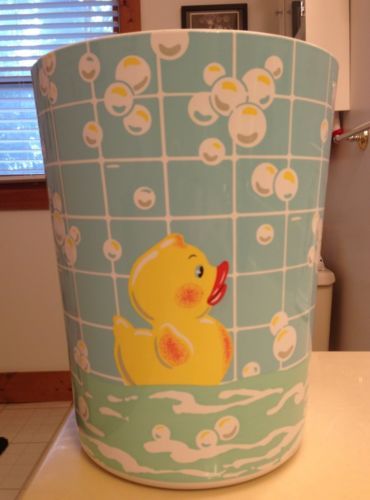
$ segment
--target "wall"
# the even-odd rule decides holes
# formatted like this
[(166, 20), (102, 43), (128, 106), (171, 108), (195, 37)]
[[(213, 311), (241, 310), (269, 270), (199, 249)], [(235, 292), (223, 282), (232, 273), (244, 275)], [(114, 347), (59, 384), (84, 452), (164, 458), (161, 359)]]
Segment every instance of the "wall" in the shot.
[[(346, 142), (333, 147), (328, 183), (323, 245), (323, 255), (327, 265), (335, 272), (337, 281), (334, 290), (332, 329), (332, 347), (343, 350), (370, 350), (370, 342), (370, 197), (369, 193), (370, 179), (370, 145), (366, 152), (361, 152), (356, 145)], [(370, 0), (351, 0), (351, 112), (345, 113), (344, 127), (347, 131), (351, 127), (370, 120), (370, 69), (369, 60), (370, 32), (369, 28), (370, 10)]]
[(21, 211), (17, 212), (0, 212), (0, 232), (1, 236), (0, 259), (0, 372), (63, 370), (68, 369), (68, 362), (61, 299), (56, 268), (56, 263), (50, 217), (48, 211)]
[[(197, 5), (218, 4), (223, 5), (233, 3), (239, 3), (234, 0), (225, 0), (221, 1), (217, 0), (145, 0), (141, 0), (142, 30), (162, 29), (171, 28), (181, 28), (181, 20), (180, 11), (182, 5)], [(261, 31), (277, 32), (277, 19), (274, 15), (277, 3), (283, 0), (249, 0), (246, 2), (238, 2), (248, 4), (248, 30)], [(266, 11), (271, 12), (270, 16), (265, 15)], [(268, 23), (266, 19), (270, 20)]]

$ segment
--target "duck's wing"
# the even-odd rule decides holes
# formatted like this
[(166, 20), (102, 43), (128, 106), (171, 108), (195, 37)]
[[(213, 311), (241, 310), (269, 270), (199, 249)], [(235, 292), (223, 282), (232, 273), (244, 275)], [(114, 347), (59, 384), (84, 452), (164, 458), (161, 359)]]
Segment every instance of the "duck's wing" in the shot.
[(156, 353), (160, 361), (166, 366), (170, 368), (174, 368), (185, 364), (190, 358), (193, 353), (193, 346), (189, 339), (170, 323), (165, 323), (160, 328), (156, 340)]

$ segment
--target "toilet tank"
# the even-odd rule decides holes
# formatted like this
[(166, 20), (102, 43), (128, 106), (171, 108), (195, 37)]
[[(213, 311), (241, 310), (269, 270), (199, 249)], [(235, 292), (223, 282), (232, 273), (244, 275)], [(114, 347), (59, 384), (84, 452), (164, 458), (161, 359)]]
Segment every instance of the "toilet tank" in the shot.
[(335, 276), (333, 272), (324, 267), (318, 270), (317, 289), (317, 295), (315, 315), (312, 343), (312, 349), (315, 351), (328, 351), (329, 349), (330, 325), (331, 319), (332, 299), (333, 285), (335, 281)]

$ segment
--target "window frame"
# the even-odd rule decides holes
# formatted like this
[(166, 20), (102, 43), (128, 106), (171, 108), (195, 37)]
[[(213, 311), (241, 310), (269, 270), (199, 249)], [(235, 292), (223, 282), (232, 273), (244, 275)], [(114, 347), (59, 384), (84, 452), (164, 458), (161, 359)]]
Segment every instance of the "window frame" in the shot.
[[(0, 211), (29, 210), (47, 210), (49, 206), (45, 175), (29, 176), (21, 175), (19, 176), (2, 176), (0, 182)], [(119, 33), (127, 33), (141, 30), (141, 23), (140, 0), (119, 0)]]

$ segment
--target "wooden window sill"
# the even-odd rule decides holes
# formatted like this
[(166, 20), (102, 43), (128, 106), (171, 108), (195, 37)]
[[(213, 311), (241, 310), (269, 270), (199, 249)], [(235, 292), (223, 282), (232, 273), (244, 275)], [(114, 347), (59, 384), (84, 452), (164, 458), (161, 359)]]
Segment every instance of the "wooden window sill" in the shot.
[(47, 189), (45, 180), (33, 181), (35, 180), (22, 180), (22, 181), (0, 182), (0, 210), (4, 211), (19, 210), (47, 210), (49, 207)]

